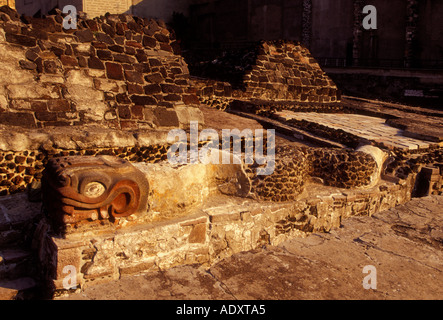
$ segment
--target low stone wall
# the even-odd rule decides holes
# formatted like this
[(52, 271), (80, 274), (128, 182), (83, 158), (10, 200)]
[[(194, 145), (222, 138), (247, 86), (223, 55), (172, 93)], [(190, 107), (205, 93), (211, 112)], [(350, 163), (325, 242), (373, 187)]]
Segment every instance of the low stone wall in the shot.
[(213, 198), (211, 202), (193, 214), (167, 221), (147, 224), (121, 230), (109, 230), (105, 232), (86, 232), (68, 235), (63, 239), (50, 234), (45, 221), (41, 222), (36, 233), (36, 240), (39, 245), (39, 258), (44, 268), (45, 275), (54, 290), (64, 291), (68, 279), (83, 288), (95, 283), (117, 279), (124, 274), (132, 274), (144, 271), (162, 270), (184, 264), (198, 264), (209, 265), (240, 251), (249, 250), (268, 244), (276, 245), (290, 238), (301, 236), (306, 236), (308, 232), (327, 231), (340, 226), (342, 219), (356, 215), (370, 215), (406, 202), (410, 199), (414, 179), (411, 177), (397, 184), (386, 182), (381, 186), (370, 190), (342, 192), (325, 195), (312, 196), (283, 204), (238, 200), (234, 198)]
[(228, 107), (233, 98), (232, 99), (233, 91), (232, 86), (228, 82), (216, 81), (216, 80), (197, 78), (193, 77), (191, 79), (193, 83), (193, 86), (199, 99), (201, 103), (220, 110), (225, 111)]
[[(0, 195), (12, 194), (26, 191), (33, 183), (41, 180), (43, 170), (50, 159), (58, 157), (86, 155), (84, 156), (105, 155), (116, 156), (134, 163), (157, 163), (167, 160), (167, 152), (173, 142), (168, 140), (168, 131), (146, 131), (142, 130), (126, 131), (93, 127), (86, 127), (80, 128), (72, 127), (55, 128), (50, 131), (43, 129), (21, 129), (11, 133), (10, 127), (2, 127), (0, 131), (1, 136), (0, 143)], [(327, 149), (328, 148), (277, 148), (275, 152), (276, 158), (276, 169), (272, 175), (259, 177), (255, 175), (256, 165), (247, 165), (244, 169), (248, 172), (252, 187), (251, 196), (261, 200), (284, 201), (293, 200), (303, 189), (303, 183), (305, 176), (316, 176), (322, 178), (327, 185), (343, 187), (348, 188), (367, 185), (371, 176), (376, 168), (374, 160), (366, 154), (352, 151)], [(226, 147), (221, 140), (219, 150), (233, 150), (232, 141)], [(267, 142), (264, 136), (263, 152), (267, 154)], [(241, 147), (244, 153), (246, 145), (244, 140)], [(200, 147), (206, 143), (201, 140)], [(253, 145), (257, 145), (254, 140)], [(280, 188), (281, 184), (285, 186)]]
[(169, 30), (163, 22), (139, 18), (128, 15), (109, 15), (92, 19), (79, 18), (77, 30), (67, 30), (62, 27), (63, 17), (60, 13), (56, 15), (50, 15), (43, 19), (24, 17), (19, 18), (15, 11), (3, 6), (0, 12), (0, 72), (4, 75), (0, 81), (0, 124), (5, 124), (30, 128), (81, 125), (92, 123), (105, 127), (123, 129), (153, 129), (165, 127), (185, 127), (189, 124), (180, 117), (184, 110), (191, 109), (194, 114), (198, 113), (199, 100), (195, 94), (188, 91), (190, 86), (188, 66), (180, 54), (180, 49), (173, 30)]
[[(304, 185), (309, 177), (319, 177), (324, 185), (348, 189), (368, 186), (375, 182), (380, 175), (381, 167), (384, 161), (378, 164), (374, 156), (366, 152), (349, 150), (339, 150), (323, 148), (297, 148), (283, 147), (276, 149), (277, 157), (275, 161), (275, 170), (273, 174), (265, 176), (259, 176), (255, 174), (257, 165), (246, 165), (246, 171), (251, 181), (251, 196), (256, 199), (275, 202), (290, 201), (296, 200), (304, 190)], [(384, 153), (378, 149), (382, 154)]]
[(140, 162), (155, 163), (167, 160), (167, 150), (170, 145), (167, 140), (168, 131), (125, 131), (93, 127), (78, 128), (74, 127), (61, 127), (50, 130), (38, 129), (21, 129), (12, 131), (10, 126), (0, 128), (0, 178), (0, 195), (12, 194), (29, 190), (33, 182), (40, 182), (44, 168), (50, 158), (79, 155), (93, 156), (98, 155), (110, 155), (119, 157), (132, 162)]

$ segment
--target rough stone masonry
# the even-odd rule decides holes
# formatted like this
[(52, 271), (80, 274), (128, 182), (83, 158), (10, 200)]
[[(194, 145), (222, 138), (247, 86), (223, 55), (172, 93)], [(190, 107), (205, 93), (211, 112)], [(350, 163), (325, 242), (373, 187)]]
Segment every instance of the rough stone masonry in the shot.
[[(45, 168), (44, 213), (35, 229), (34, 242), (43, 279), (56, 290), (66, 290), (64, 266), (74, 267), (76, 280), (81, 287), (140, 271), (165, 269), (182, 264), (211, 264), (236, 252), (252, 249), (265, 244), (277, 244), (293, 236), (303, 236), (312, 231), (328, 231), (341, 225), (342, 219), (354, 215), (369, 215), (407, 201), (411, 198), (417, 172), (411, 172), (402, 179), (391, 177), (387, 180), (382, 179), (386, 154), (374, 146), (357, 147), (360, 141), (353, 141), (352, 149), (304, 148), (278, 148), (275, 173), (263, 179), (254, 175), (254, 166), (227, 167), (204, 164), (173, 166), (165, 160), (168, 146), (167, 132), (173, 128), (187, 128), (191, 119), (204, 123), (199, 105), (202, 100), (222, 97), (240, 104), (259, 106), (257, 99), (282, 108), (299, 105), (317, 110), (339, 105), (340, 95), (336, 86), (324, 73), (305, 48), (295, 43), (280, 41), (259, 43), (248, 55), (250, 63), (215, 81), (191, 79), (173, 32), (161, 22), (124, 15), (107, 15), (93, 19), (80, 18), (78, 30), (64, 30), (61, 25), (63, 16), (58, 12), (43, 19), (20, 16), (9, 7), (0, 7), (0, 38), (1, 72), (7, 76), (0, 81), (0, 121), (2, 135), (0, 168), (2, 195), (23, 191), (42, 178)], [(223, 59), (216, 68), (223, 69)]]
[(0, 83), (0, 123), (30, 128), (94, 124), (106, 127), (124, 129), (174, 127), (185, 126), (188, 119), (183, 119), (181, 110), (198, 113), (194, 107), (198, 104), (198, 98), (190, 90), (189, 72), (185, 61), (180, 55), (180, 49), (173, 30), (169, 30), (163, 22), (138, 18), (127, 15), (111, 15), (93, 19), (79, 19), (77, 30), (66, 30), (62, 28), (63, 17), (60, 13), (48, 16), (44, 19), (18, 16), (17, 12), (6, 6), (0, 8), (0, 46), (2, 79)]

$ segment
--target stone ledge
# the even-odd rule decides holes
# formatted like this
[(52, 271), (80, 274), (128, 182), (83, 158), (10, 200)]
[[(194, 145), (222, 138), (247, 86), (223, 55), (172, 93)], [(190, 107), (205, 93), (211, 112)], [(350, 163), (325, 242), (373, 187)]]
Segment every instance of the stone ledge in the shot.
[[(77, 273), (77, 279), (81, 288), (97, 283), (118, 279), (121, 275), (158, 270), (164, 270), (178, 265), (195, 264), (211, 265), (235, 253), (256, 248), (266, 244), (277, 245), (288, 239), (296, 237), (304, 237), (312, 232), (329, 230), (340, 227), (342, 220), (355, 215), (372, 215), (377, 212), (391, 208), (411, 200), (412, 178), (390, 194), (378, 191), (378, 186), (369, 192), (354, 190), (355, 196), (338, 195), (334, 197), (314, 198), (309, 194), (297, 201), (277, 204), (260, 202), (232, 197), (220, 196), (213, 197), (206, 202), (202, 208), (187, 216), (167, 221), (145, 224), (118, 230), (110, 230), (97, 233), (86, 232), (67, 235), (64, 239), (56, 238), (44, 232), (45, 228), (38, 228), (44, 231), (36, 235), (40, 245), (40, 262), (44, 265), (46, 270), (54, 270), (47, 274), (49, 281), (59, 290), (63, 291), (63, 279), (67, 275), (60, 272), (66, 264), (75, 266)], [(48, 257), (58, 257), (54, 261)], [(320, 195), (327, 192), (323, 190)]]
[(10, 126), (0, 125), (0, 150), (6, 151), (10, 150), (18, 152), (30, 150), (38, 150), (42, 148), (46, 150), (55, 149), (75, 150), (93, 148), (125, 147), (144, 146), (167, 143), (168, 130), (154, 130), (156, 131), (142, 130), (125, 131), (114, 129), (110, 129), (93, 126), (73, 127), (58, 127), (50, 130), (17, 128), (12, 129)]

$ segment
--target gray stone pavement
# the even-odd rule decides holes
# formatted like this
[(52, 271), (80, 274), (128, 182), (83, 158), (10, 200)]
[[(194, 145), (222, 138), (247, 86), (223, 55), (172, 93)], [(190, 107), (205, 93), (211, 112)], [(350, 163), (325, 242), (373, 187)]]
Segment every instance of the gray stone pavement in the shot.
[[(376, 214), (371, 217), (352, 217), (344, 221), (341, 227), (330, 232), (313, 234), (306, 238), (298, 238), (287, 241), (276, 247), (266, 247), (251, 251), (236, 254), (215, 264), (208, 269), (200, 266), (180, 266), (168, 270), (124, 277), (117, 281), (99, 284), (87, 288), (82, 292), (55, 298), (70, 300), (212, 300), (254, 300), (258, 299), (269, 300), (341, 300), (356, 299), (360, 300), (423, 299), (439, 300), (443, 298), (443, 196), (431, 196), (413, 200), (396, 208)], [(375, 268), (363, 273), (365, 266), (371, 266)], [(374, 287), (369, 289), (364, 288), (363, 283)]]
[(283, 120), (295, 119), (298, 120), (304, 120), (322, 125), (330, 128), (347, 132), (362, 138), (380, 143), (387, 147), (394, 147), (405, 150), (410, 150), (427, 149), (430, 145), (435, 143), (428, 141), (407, 137), (403, 135), (403, 130), (395, 128), (385, 123), (385, 119), (356, 114), (333, 114), (309, 112), (295, 112), (285, 110), (275, 114)]

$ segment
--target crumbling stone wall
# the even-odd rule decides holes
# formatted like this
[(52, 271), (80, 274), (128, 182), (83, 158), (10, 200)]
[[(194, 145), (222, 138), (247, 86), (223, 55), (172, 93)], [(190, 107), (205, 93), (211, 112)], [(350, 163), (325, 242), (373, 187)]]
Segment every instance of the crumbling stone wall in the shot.
[[(87, 148), (83, 150), (74, 150), (54, 149), (49, 151), (45, 150), (33, 150), (17, 152), (9, 151), (0, 151), (0, 196), (22, 192), (28, 190), (28, 186), (35, 182), (41, 181), (43, 171), (49, 159), (57, 157), (72, 156), (90, 156), (107, 155), (116, 156), (132, 162), (137, 162), (158, 163), (167, 159), (167, 145), (151, 145), (149, 146), (115, 147), (107, 148)], [(39, 198), (34, 198), (34, 200), (39, 200)]]
[(304, 198), (294, 202), (282, 203), (261, 203), (250, 200), (221, 199), (214, 206), (210, 206), (196, 214), (156, 224), (150, 224), (127, 229), (123, 233), (111, 230), (107, 232), (91, 234), (86, 233), (70, 234), (64, 239), (50, 234), (44, 221), (37, 227), (36, 240), (40, 248), (38, 258), (43, 267), (44, 275), (54, 290), (63, 291), (63, 279), (67, 276), (63, 272), (64, 266), (71, 265), (76, 268), (78, 285), (83, 288), (94, 283), (118, 278), (126, 274), (134, 274), (142, 271), (163, 270), (179, 265), (195, 263), (209, 265), (238, 252), (258, 248), (264, 245), (277, 245), (293, 237), (304, 236), (311, 232), (328, 232), (333, 228), (340, 227), (342, 219), (357, 215), (371, 215), (377, 212), (391, 208), (411, 200), (412, 178), (401, 184), (388, 183), (383, 190), (353, 191), (343, 194), (330, 195), (313, 198)]
[(332, 80), (325, 74), (306, 48), (299, 44), (290, 42), (280, 41), (264, 42), (259, 50), (259, 54), (255, 65), (252, 69), (245, 77), (246, 93), (250, 94), (250, 97), (273, 100), (286, 100), (306, 102), (334, 102), (339, 100), (338, 90)]
[(251, 196), (259, 200), (279, 202), (286, 201), (294, 201), (303, 190), (307, 178), (309, 173), (309, 159), (305, 156), (301, 150), (286, 147), (277, 148), (276, 153), (278, 156), (275, 162), (275, 170), (271, 175), (263, 176), (258, 176), (255, 169), (257, 165), (250, 165), (246, 166), (246, 171), (251, 181)]
[(199, 98), (200, 102), (213, 108), (225, 111), (233, 100), (232, 96), (233, 92), (232, 87), (230, 83), (209, 79), (195, 78), (191, 78), (194, 84), (195, 92)]
[[(229, 102), (232, 98), (245, 100), (250, 99), (257, 99), (265, 101), (276, 101), (321, 104), (334, 103), (340, 101), (341, 95), (336, 85), (324, 72), (312, 56), (307, 48), (298, 43), (286, 41), (264, 41), (251, 48), (233, 51), (226, 51), (212, 61), (191, 63), (191, 68), (194, 74), (211, 80), (194, 79), (201, 89), (197, 92), (202, 102), (220, 109), (224, 109), (223, 104), (218, 101), (222, 97)], [(231, 91), (226, 86), (226, 82), (232, 85), (232, 97), (225, 93)]]
[(27, 17), (19, 17), (15, 11), (3, 6), (0, 10), (0, 70), (3, 75), (0, 81), (0, 123), (31, 128), (93, 124), (111, 128), (126, 129), (172, 127), (186, 127), (191, 116), (198, 116), (198, 100), (195, 94), (189, 93), (189, 71), (186, 63), (180, 55), (180, 50), (173, 31), (168, 29), (162, 21), (142, 19), (128, 15), (108, 15), (92, 19), (79, 18), (77, 30), (66, 30), (62, 27), (63, 17), (60, 12), (42, 19)]
[(276, 149), (275, 171), (270, 175), (264, 176), (256, 176), (256, 170), (257, 164), (245, 166), (245, 170), (251, 182), (251, 188), (250, 195), (254, 198), (261, 200), (278, 202), (293, 201), (303, 192), (306, 182), (309, 177), (319, 177), (324, 185), (350, 189), (367, 186), (371, 185), (371, 180), (377, 170), (378, 166), (374, 158), (370, 155), (361, 151), (320, 148), (312, 148), (304, 147), (300, 148), (280, 147)]

